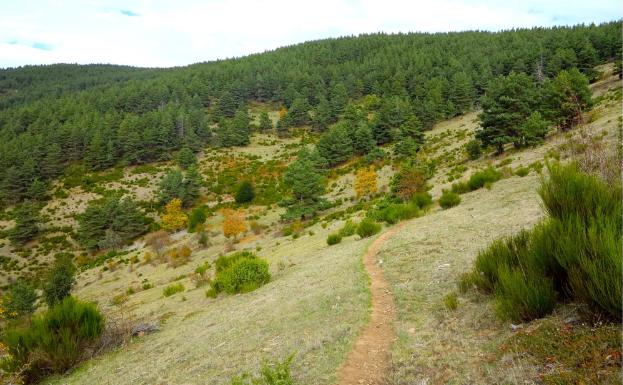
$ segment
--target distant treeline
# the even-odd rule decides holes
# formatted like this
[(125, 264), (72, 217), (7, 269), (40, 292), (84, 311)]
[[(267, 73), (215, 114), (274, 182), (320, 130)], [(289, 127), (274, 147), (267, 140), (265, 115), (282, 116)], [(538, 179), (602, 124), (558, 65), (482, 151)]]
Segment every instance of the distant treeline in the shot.
[(0, 71), (0, 199), (5, 204), (35, 197), (49, 180), (60, 175), (70, 162), (83, 162), (88, 169), (99, 170), (118, 164), (137, 164), (169, 158), (172, 151), (185, 147), (196, 150), (208, 143), (219, 145), (245, 144), (249, 131), (246, 104), (251, 101), (266, 102), (287, 108), (289, 119), (280, 126), (308, 123), (316, 130), (323, 131), (344, 113), (348, 101), (373, 94), (383, 99), (392, 98), (408, 105), (425, 130), (437, 121), (463, 113), (477, 104), (489, 82), (496, 77), (514, 72), (526, 73), (536, 79), (552, 78), (562, 70), (576, 67), (590, 79), (595, 77), (593, 66), (621, 55), (621, 20), (599, 25), (514, 30), (499, 32), (473, 32), (426, 34), (374, 34), (309, 42), (247, 57), (166, 69), (146, 69), (106, 65), (73, 65), (31, 66)]

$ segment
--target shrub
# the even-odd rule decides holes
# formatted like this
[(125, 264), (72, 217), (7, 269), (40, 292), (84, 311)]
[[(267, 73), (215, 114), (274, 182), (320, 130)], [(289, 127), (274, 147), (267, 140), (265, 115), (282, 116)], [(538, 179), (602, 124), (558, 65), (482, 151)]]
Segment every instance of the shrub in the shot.
[(327, 244), (330, 245), (334, 245), (339, 243), (342, 241), (342, 237), (340, 234), (336, 233), (332, 234), (330, 234), (327, 238)]
[(457, 205), (461, 202), (461, 198), (460, 197), (457, 193), (450, 191), (444, 190), (441, 197), (439, 198), (439, 202), (440, 206), (444, 209), (447, 209), (453, 207)]
[(426, 192), (418, 192), (413, 196), (412, 201), (413, 202), (421, 209), (431, 205), (432, 203), (432, 197), (430, 193)]
[(521, 167), (515, 170), (515, 175), (522, 177), (524, 177), (528, 175), (530, 171), (530, 169), (526, 167)]
[(406, 220), (420, 215), (420, 210), (418, 206), (415, 202), (401, 203), (397, 203), (385, 200), (378, 204), (375, 210), (368, 213), (368, 216), (377, 221), (383, 221), (390, 224), (394, 224), (402, 220)]
[(354, 235), (356, 232), (357, 226), (358, 225), (350, 220), (347, 220), (342, 228), (340, 229), (339, 234), (342, 237), (346, 237)]
[(446, 308), (450, 310), (456, 310), (458, 306), (458, 299), (456, 294), (455, 293), (451, 293), (445, 296), (444, 295), (443, 301)]
[(257, 258), (257, 256), (251, 252), (247, 251), (240, 251), (227, 256), (220, 256), (216, 259), (215, 264), (215, 268), (216, 274), (227, 269), (233, 265), (237, 261), (244, 258), (251, 259)]
[(251, 202), (255, 197), (255, 192), (253, 186), (250, 181), (243, 181), (238, 187), (235, 195), (235, 199), (236, 203), (241, 204)]
[(215, 278), (211, 284), (216, 293), (223, 292), (230, 294), (250, 292), (263, 285), (269, 282), (271, 277), (269, 271), (267, 262), (250, 253), (246, 253), (246, 257), (243, 253), (237, 253), (232, 256), (239, 255), (236, 259), (231, 260), (229, 264), (219, 270), (218, 259), (217, 262), (217, 270)]
[(451, 191), (458, 194), (462, 194), (470, 191), (469, 187), (467, 183), (468, 182), (457, 182), (452, 184)]
[(4, 297), (2, 302), (6, 315), (10, 318), (17, 318), (26, 315), (32, 314), (36, 308), (37, 294), (32, 286), (21, 281), (18, 281), (9, 287), (8, 293)]
[(189, 232), (193, 232), (196, 231), (197, 227), (205, 222), (207, 218), (205, 211), (202, 207), (197, 207), (193, 209), (191, 213), (188, 217), (188, 226)]
[(467, 183), (470, 191), (473, 191), (483, 187), (487, 183), (493, 183), (497, 181), (501, 178), (501, 173), (491, 167), (486, 169), (472, 174)]
[(57, 257), (54, 265), (47, 277), (43, 286), (43, 296), (45, 301), (50, 307), (54, 305), (70, 295), (71, 289), (75, 283), (75, 279), (74, 277), (76, 269), (69, 255), (62, 254)]
[(231, 381), (231, 385), (294, 385), (294, 380), (292, 379), (290, 367), (294, 356), (292, 355), (281, 362), (264, 362), (261, 367), (259, 376), (252, 376), (248, 374), (233, 378)]
[(356, 231), (358, 235), (362, 238), (369, 237), (378, 233), (381, 229), (381, 225), (370, 219), (366, 218), (360, 222), (358, 226)]
[(496, 287), (496, 311), (501, 318), (516, 321), (528, 321), (533, 319), (542, 317), (552, 311), (556, 301), (556, 297), (551, 278), (545, 276), (540, 272), (528, 269), (510, 268), (503, 265), (498, 272), (498, 283)]
[(182, 292), (186, 289), (182, 283), (176, 283), (178, 284), (173, 284), (166, 286), (163, 290), (163, 296), (168, 297), (180, 292)]
[(185, 264), (188, 263), (192, 254), (192, 250), (187, 246), (185, 245), (178, 248), (174, 248), (168, 251), (166, 257), (167, 255), (168, 265), (171, 267), (176, 268)]
[(465, 149), (470, 159), (474, 160), (480, 158), (482, 151), (481, 149), (482, 145), (480, 141), (476, 139), (474, 139), (470, 141), (465, 145)]
[(56, 373), (64, 373), (83, 359), (87, 350), (102, 334), (104, 327), (104, 318), (94, 305), (80, 301), (68, 296), (45, 312), (34, 317), (29, 326), (9, 328), (3, 335), (3, 341), (9, 354), (2, 360), (1, 365), (4, 370), (11, 373), (21, 371), (27, 382), (33, 382), (46, 375)]

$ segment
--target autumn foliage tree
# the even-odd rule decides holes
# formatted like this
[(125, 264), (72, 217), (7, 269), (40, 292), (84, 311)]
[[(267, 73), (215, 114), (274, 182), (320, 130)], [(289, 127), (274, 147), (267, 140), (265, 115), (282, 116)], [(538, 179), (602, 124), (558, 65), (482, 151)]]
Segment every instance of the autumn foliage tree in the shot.
[(222, 210), (223, 220), (223, 231), (224, 235), (228, 238), (237, 236), (247, 230), (247, 226), (246, 222), (244, 218), (244, 213), (240, 210), (235, 210), (227, 208)]
[(415, 164), (407, 163), (402, 165), (401, 169), (394, 177), (392, 181), (392, 191), (396, 196), (405, 201), (411, 199), (416, 193), (426, 191), (426, 184), (428, 177), (426, 168), (422, 165), (417, 163)]
[(360, 198), (374, 194), (377, 190), (377, 175), (373, 166), (369, 168), (363, 168), (359, 170), (356, 174), (355, 186), (354, 186), (357, 197)]
[(180, 229), (186, 226), (187, 219), (187, 215), (181, 210), (182, 202), (179, 198), (175, 198), (168, 203), (165, 208), (165, 213), (161, 216), (162, 226), (164, 229), (172, 231)]

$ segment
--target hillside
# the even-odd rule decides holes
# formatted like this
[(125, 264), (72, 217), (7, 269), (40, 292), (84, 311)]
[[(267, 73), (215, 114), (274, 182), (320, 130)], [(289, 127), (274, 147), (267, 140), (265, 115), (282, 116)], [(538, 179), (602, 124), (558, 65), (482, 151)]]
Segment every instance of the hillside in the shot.
[[(459, 290), (457, 284), (492, 241), (532, 228), (550, 215), (538, 191), (556, 164), (599, 164), (599, 171), (619, 173), (622, 134), (620, 65), (609, 60), (619, 54), (621, 22), (599, 25), (523, 30), (437, 34), (366, 35), (305, 43), (243, 58), (168, 69), (59, 65), (0, 70), (0, 261), (2, 352), (0, 379), (11, 385), (23, 372), (27, 381), (49, 384), (246, 384), (232, 379), (243, 374), (264, 371), (291, 357), (291, 376), (295, 384), (435, 384), (502, 383), (506, 384), (615, 383), (620, 379), (620, 319), (588, 301), (561, 295), (546, 315), (518, 320), (500, 317), (495, 291)], [(92, 303), (105, 319), (102, 334), (62, 370), (51, 369), (54, 359), (37, 349), (16, 368), (6, 364), (20, 355), (9, 349), (19, 341), (10, 334), (30, 327), (69, 297)], [(518, 349), (517, 338), (534, 336), (551, 326), (564, 346), (550, 346)], [(12, 312), (16, 290), (22, 283), (33, 293), (35, 308)], [(55, 273), (67, 268), (68, 291), (54, 303)], [(589, 344), (575, 363), (569, 344)], [(603, 183), (620, 192), (618, 176)]]

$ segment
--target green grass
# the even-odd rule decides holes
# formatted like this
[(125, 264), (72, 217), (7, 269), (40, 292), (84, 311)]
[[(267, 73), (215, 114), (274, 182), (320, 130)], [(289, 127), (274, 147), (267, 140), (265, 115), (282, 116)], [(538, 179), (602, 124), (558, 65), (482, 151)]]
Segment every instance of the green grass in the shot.
[(165, 287), (163, 290), (163, 296), (168, 297), (180, 292), (182, 292), (186, 289), (182, 283), (176, 283), (178, 284), (173, 284)]

